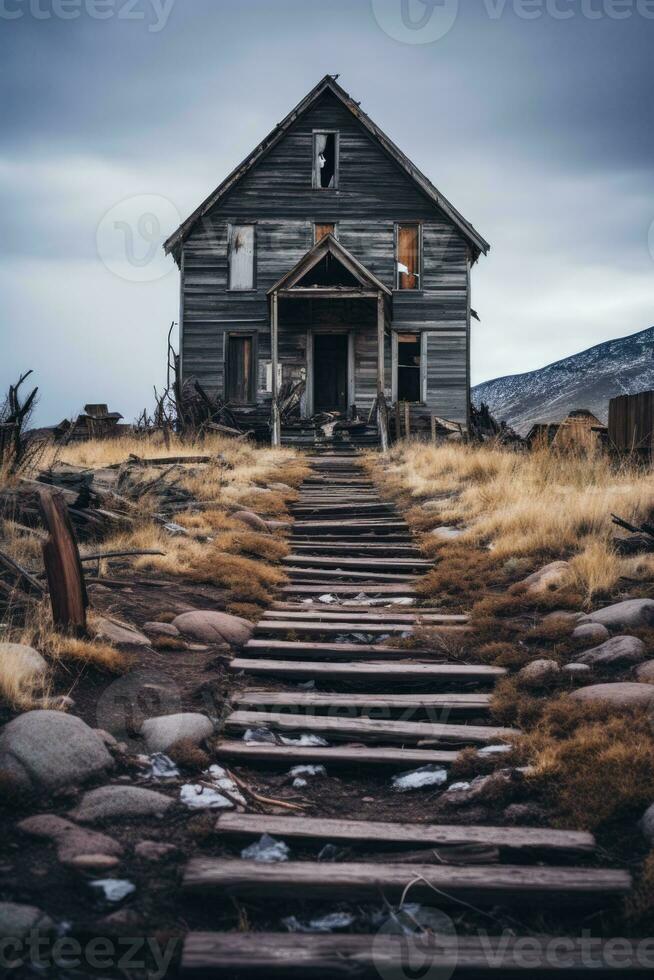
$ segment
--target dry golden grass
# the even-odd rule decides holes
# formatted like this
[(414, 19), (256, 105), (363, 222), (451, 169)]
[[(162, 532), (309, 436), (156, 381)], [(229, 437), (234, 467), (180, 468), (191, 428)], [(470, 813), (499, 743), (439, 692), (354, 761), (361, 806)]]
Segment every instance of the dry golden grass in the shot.
[[(611, 543), (615, 529), (611, 522), (611, 512), (637, 523), (654, 511), (654, 482), (646, 471), (627, 465), (617, 467), (603, 454), (563, 454), (544, 449), (529, 453), (518, 453), (492, 446), (430, 445), (409, 442), (399, 444), (390, 452), (388, 463), (373, 459), (371, 465), (390, 493), (410, 505), (437, 499), (437, 510), (412, 509), (407, 516), (423, 529), (443, 524), (463, 525), (465, 533), (456, 544), (486, 547), (496, 562), (521, 557), (574, 557), (569, 584), (582, 591), (587, 600), (614, 587), (628, 565), (614, 553)], [(441, 499), (443, 494), (451, 494), (450, 500)]]
[(24, 710), (37, 706), (46, 706), (50, 691), (50, 679), (49, 674), (35, 672), (33, 664), (20, 648), (4, 647), (0, 662), (0, 700), (15, 709)]

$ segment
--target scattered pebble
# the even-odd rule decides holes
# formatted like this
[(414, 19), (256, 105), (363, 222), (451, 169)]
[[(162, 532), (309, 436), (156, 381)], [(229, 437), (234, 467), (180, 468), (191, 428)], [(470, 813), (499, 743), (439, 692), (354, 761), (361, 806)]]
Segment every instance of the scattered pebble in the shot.
[(101, 879), (89, 882), (90, 887), (96, 891), (101, 893), (105, 900), (112, 903), (120, 902), (128, 896), (136, 891), (136, 886), (131, 882), (127, 880), (115, 879)]
[(287, 861), (290, 854), (290, 850), (287, 844), (282, 841), (278, 841), (268, 834), (263, 834), (261, 838), (241, 851), (241, 858), (245, 860), (252, 860), (265, 863), (277, 863)]
[(447, 782), (448, 774), (446, 769), (433, 765), (428, 765), (413, 771), (394, 776), (391, 781), (393, 788), (396, 792), (404, 792), (424, 788), (430, 786), (438, 786)]

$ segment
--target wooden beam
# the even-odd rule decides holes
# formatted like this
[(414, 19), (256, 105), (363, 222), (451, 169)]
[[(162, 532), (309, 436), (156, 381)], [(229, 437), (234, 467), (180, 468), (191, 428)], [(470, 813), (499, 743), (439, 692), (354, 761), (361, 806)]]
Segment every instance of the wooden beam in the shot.
[[(401, 659), (384, 662), (382, 667), (377, 662), (333, 663), (314, 661), (276, 660), (274, 654), (281, 643), (276, 642), (270, 659), (239, 657), (233, 658), (229, 665), (231, 670), (248, 672), (263, 675), (296, 677), (364, 679), (368, 678), (378, 683), (387, 680), (392, 683), (440, 680), (449, 683), (453, 681), (494, 681), (505, 675), (505, 668), (482, 665), (441, 664), (406, 662)], [(289, 651), (280, 651), (288, 655)], [(411, 651), (416, 655), (419, 651)]]
[(86, 611), (88, 600), (79, 550), (64, 497), (60, 491), (43, 488), (39, 492), (40, 512), (49, 536), (42, 545), (42, 549), (49, 589), (54, 625), (81, 635), (86, 631)]
[(240, 708), (253, 709), (280, 709), (320, 711), (331, 709), (353, 709), (362, 713), (394, 711), (427, 712), (432, 710), (463, 713), (476, 712), (484, 714), (490, 709), (491, 695), (476, 693), (435, 694), (431, 693), (396, 694), (328, 694), (302, 691), (280, 692), (261, 690), (248, 690), (234, 696), (231, 700)]
[(281, 423), (279, 413), (279, 408), (278, 397), (279, 393), (278, 374), (278, 295), (274, 292), (271, 297), (271, 356), (272, 378), (272, 446), (279, 446), (281, 443)]
[(372, 746), (288, 746), (265, 743), (248, 743), (241, 740), (222, 739), (216, 747), (216, 757), (234, 759), (244, 764), (261, 763), (286, 767), (293, 764), (316, 763), (345, 768), (373, 765), (381, 767), (390, 767), (399, 770), (428, 765), (451, 765), (460, 754), (455, 750), (421, 749)]

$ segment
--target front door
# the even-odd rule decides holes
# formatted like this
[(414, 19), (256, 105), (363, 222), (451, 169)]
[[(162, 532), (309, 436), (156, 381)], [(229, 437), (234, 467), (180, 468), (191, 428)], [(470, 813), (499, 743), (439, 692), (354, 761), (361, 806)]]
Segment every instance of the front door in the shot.
[(348, 335), (342, 334), (315, 333), (313, 339), (313, 377), (314, 413), (339, 411), (346, 414), (348, 407)]

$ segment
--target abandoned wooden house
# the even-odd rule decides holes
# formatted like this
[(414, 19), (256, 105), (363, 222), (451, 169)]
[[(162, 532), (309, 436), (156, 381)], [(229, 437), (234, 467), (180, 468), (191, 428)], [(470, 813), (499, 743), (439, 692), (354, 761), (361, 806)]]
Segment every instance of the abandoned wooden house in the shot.
[(182, 379), (196, 378), (206, 390), (224, 397), (244, 427), (271, 422), (274, 443), (284, 439), (286, 418), (279, 419), (279, 393), (295, 383), (301, 391), (297, 412), (304, 420), (324, 411), (369, 419), (375, 425), (389, 403), (408, 403), (412, 424), (429, 426), (432, 415), (468, 425), (470, 376), (470, 268), (490, 246), (331, 76), (325, 76), (169, 238), (164, 248), (174, 256), (181, 273), (180, 346)]

